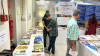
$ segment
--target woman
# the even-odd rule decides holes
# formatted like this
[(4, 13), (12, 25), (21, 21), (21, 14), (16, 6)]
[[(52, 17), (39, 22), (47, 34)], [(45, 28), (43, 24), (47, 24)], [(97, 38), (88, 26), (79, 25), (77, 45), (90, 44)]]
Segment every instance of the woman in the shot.
[(47, 13), (48, 15), (49, 13), (49, 11), (47, 10), (43, 18), (42, 19), (43, 27), (44, 27), (43, 31), (44, 43), (44, 47), (46, 51), (47, 47), (46, 49), (47, 45), (46, 47), (47, 39), (46, 41), (47, 38), (47, 34), (49, 38), (50, 37), (48, 31), (47, 32), (47, 27), (50, 21), (51, 20), (48, 20), (45, 18)]
[(98, 26), (98, 18), (97, 20), (96, 16), (94, 12), (92, 16), (94, 17), (90, 18), (89, 17), (88, 24), (87, 30), (85, 34), (86, 35), (96, 35), (96, 30)]
[[(53, 19), (50, 18), (52, 17), (48, 14), (46, 14), (46, 19), (49, 20), (50, 20), (50, 21), (47, 27), (47, 31), (49, 32), (50, 37), (48, 50), (46, 52), (50, 53), (50, 49), (51, 51), (51, 52), (52, 54), (50, 55), (54, 56), (55, 52), (55, 44), (56, 38), (58, 35), (58, 31), (57, 22)], [(53, 50), (51, 50), (51, 49), (52, 49)]]

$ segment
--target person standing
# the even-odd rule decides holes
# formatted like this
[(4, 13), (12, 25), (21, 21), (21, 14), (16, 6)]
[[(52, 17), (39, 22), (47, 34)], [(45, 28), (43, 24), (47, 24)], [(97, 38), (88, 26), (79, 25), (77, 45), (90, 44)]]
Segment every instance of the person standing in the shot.
[(67, 28), (67, 51), (66, 56), (71, 56), (69, 53), (70, 47), (72, 50), (73, 51), (77, 50), (76, 49), (75, 45), (76, 47), (76, 41), (78, 40), (79, 34), (79, 28), (77, 22), (77, 20), (80, 16), (80, 10), (75, 10), (73, 14), (73, 17), (68, 21)]
[(96, 17), (95, 13), (93, 13), (92, 18), (89, 18), (88, 23), (88, 27), (87, 27), (85, 35), (96, 35), (96, 30), (98, 26), (98, 19)]
[[(50, 21), (47, 27), (48, 29), (47, 30), (49, 32), (49, 35), (50, 35), (49, 46), (47, 51), (49, 54), (51, 53), (52, 56), (54, 56), (55, 53), (55, 41), (56, 41), (56, 37), (58, 36), (58, 27), (57, 27), (57, 22), (54, 19), (51, 18), (50, 14), (46, 14), (46, 19), (51, 21)], [(50, 50), (52, 51), (50, 52)], [(51, 49), (52, 49), (52, 50)]]
[(49, 14), (49, 11), (47, 10), (43, 18), (42, 17), (42, 22), (44, 27), (43, 31), (44, 43), (44, 48), (47, 49), (46, 47), (46, 43), (47, 41), (46, 40), (48, 34), (48, 37), (50, 37), (48, 31), (47, 32), (47, 27), (50, 21), (51, 20), (48, 20), (45, 18), (46, 14)]

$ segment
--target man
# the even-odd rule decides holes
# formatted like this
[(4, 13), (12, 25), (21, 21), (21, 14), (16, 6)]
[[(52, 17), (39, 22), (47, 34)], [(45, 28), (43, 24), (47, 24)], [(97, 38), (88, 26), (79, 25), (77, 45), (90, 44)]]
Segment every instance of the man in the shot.
[(47, 34), (49, 37), (49, 34), (47, 30), (48, 28), (47, 27), (49, 23), (50, 20), (48, 20), (45, 18), (46, 14), (49, 14), (49, 11), (47, 10), (42, 20), (42, 21), (44, 28), (43, 32), (44, 42), (44, 46), (46, 50), (46, 40)]
[[(46, 14), (46, 19), (49, 20), (50, 20), (50, 21), (47, 27), (47, 32), (48, 30), (50, 38), (49, 45), (47, 52), (50, 53), (50, 49), (52, 54), (50, 55), (54, 56), (55, 52), (55, 44), (56, 38), (58, 35), (58, 31), (57, 22), (53, 19), (50, 18), (52, 17), (48, 14)], [(52, 49), (52, 50), (51, 51), (51, 49)]]
[(71, 56), (69, 53), (70, 47), (72, 50), (73, 51), (77, 50), (76, 49), (76, 41), (78, 40), (79, 34), (79, 28), (77, 22), (77, 20), (80, 16), (80, 11), (79, 10), (75, 10), (73, 14), (73, 17), (68, 21), (67, 28), (67, 51), (66, 56)]

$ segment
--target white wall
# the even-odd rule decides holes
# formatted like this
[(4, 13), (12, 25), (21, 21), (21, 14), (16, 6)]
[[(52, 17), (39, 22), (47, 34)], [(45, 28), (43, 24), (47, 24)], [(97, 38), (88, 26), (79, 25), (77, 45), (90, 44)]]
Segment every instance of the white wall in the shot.
[(11, 6), (10, 4), (9, 14), (11, 14), (13, 18), (13, 22), (14, 30), (14, 37), (13, 41), (16, 45), (17, 44), (20, 42), (21, 36), (21, 14), (20, 12), (18, 15), (18, 10), (21, 12), (20, 9), (20, 0), (10, 0), (10, 2)]
[[(33, 16), (32, 11), (33, 13), (32, 9), (34, 8), (35, 10), (35, 7), (36, 6), (32, 5), (32, 4), (36, 3), (34, 1), (33, 3), (31, 2), (36, 0), (23, 0), (23, 3), (21, 0), (22, 8), (23, 8), (22, 11), (23, 11), (22, 15), (22, 19), (21, 26), (22, 24), (21, 28), (22, 26), (21, 30), (22, 28), (21, 32), (22, 30), (22, 35), (23, 35), (31, 28), (29, 27), (33, 27), (31, 26), (35, 24), (34, 22), (33, 24)], [(35, 6), (34, 7), (33, 7), (31, 6)], [(35, 19), (35, 18), (34, 17), (34, 19)]]
[[(14, 39), (13, 39), (15, 44), (18, 44), (20, 42), (20, 40), (32, 25), (32, 0), (10, 0), (10, 4), (13, 4), (10, 6), (10, 9), (9, 9), (9, 14), (11, 14), (13, 19), (14, 19)], [(20, 14), (18, 14), (18, 10), (20, 10)], [(30, 17), (28, 17), (28, 15), (31, 15), (31, 18)], [(35, 2), (34, 2), (35, 3)], [(34, 7), (35, 7), (35, 6)], [(29, 18), (30, 18), (30, 19)], [(28, 19), (29, 19), (29, 20)], [(35, 23), (34, 24), (35, 24)]]
[[(10, 47), (10, 43), (9, 30), (9, 22), (8, 21), (6, 22), (1, 22), (0, 20), (0, 31), (5, 30), (3, 29), (7, 29), (7, 31), (8, 37), (7, 35), (8, 39), (1, 47), (0, 45), (0, 52), (4, 49), (8, 49), (9, 51)], [(5, 14), (8, 14), (8, 11), (7, 0), (3, 0), (4, 10), (5, 8)], [(0, 16), (2, 14), (1, 5), (1, 0), (0, 1)]]
[(30, 27), (32, 27), (32, 0), (28, 0), (28, 16), (27, 14), (28, 18), (27, 17), (28, 20), (27, 22), (28, 28), (29, 31)]
[(32, 0), (32, 25), (34, 28), (35, 24), (35, 20), (36, 18), (34, 14), (36, 9), (36, 0)]
[(15, 19), (15, 0), (10, 0), (10, 8), (8, 10), (8, 14), (12, 16), (11, 20), (12, 19)]
[(21, 10), (22, 11), (21, 14), (21, 20), (22, 18), (21, 22), (21, 26), (22, 36), (23, 38), (23, 36), (27, 31), (27, 26), (26, 28), (27, 24), (26, 25), (27, 21), (26, 23), (27, 15), (27, 0), (20, 0)]
[(16, 32), (17, 44), (19, 43), (21, 38), (22, 38), (21, 35), (21, 14), (22, 13), (18, 14), (18, 9), (21, 13), (20, 8), (20, 0), (15, 0), (15, 8), (16, 12), (15, 10), (16, 14), (16, 20), (15, 18), (16, 24)]

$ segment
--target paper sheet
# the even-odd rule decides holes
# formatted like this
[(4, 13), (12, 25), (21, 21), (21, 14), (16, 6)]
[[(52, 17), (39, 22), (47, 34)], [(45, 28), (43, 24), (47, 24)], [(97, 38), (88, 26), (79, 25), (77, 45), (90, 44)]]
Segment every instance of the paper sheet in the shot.
[(7, 41), (8, 37), (7, 36), (7, 30), (6, 29), (1, 31), (0, 32), (0, 46)]
[(73, 56), (78, 56), (78, 52), (76, 51), (72, 51), (72, 49), (70, 47), (69, 54)]

